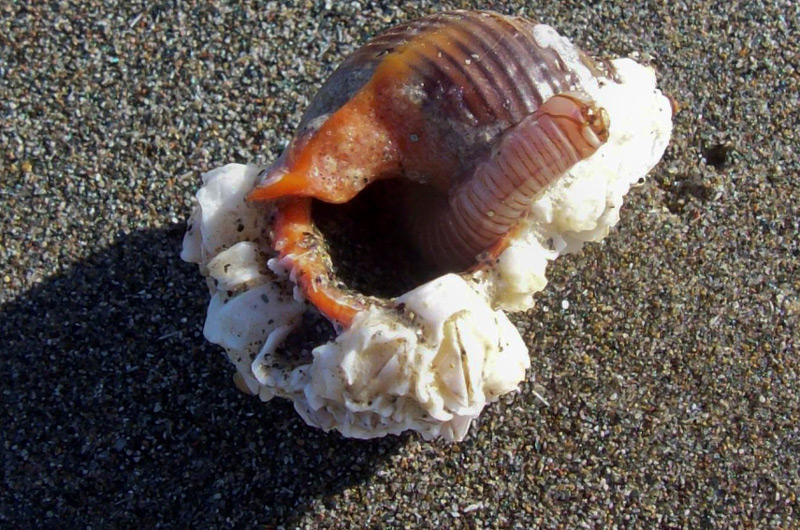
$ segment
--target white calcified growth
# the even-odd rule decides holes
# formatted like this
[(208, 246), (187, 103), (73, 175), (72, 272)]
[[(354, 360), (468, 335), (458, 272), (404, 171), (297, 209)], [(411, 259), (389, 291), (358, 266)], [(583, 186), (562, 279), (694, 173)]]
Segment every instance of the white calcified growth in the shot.
[(251, 364), (267, 338), (278, 328), (295, 325), (303, 310), (302, 304), (296, 302), (282, 280), (267, 268), (265, 250), (269, 251), (269, 242), (263, 239), (267, 213), (264, 208), (245, 203), (244, 197), (254, 184), (259, 169), (254, 166), (230, 164), (202, 175), (204, 186), (197, 192), (198, 204), (189, 221), (189, 227), (183, 241), (182, 259), (199, 264), (202, 272), (207, 278), (211, 295), (203, 334), (209, 341), (225, 348), (246, 387), (253, 393), (258, 392), (258, 384), (251, 370)]
[(288, 366), (276, 361), (284, 340), (297, 328), (307, 307), (300, 296), (291, 296), (295, 286), (288, 271), (274, 255), (267, 237), (268, 208), (246, 203), (244, 197), (253, 187), (259, 168), (232, 164), (206, 173), (184, 242), (182, 258), (199, 264), (212, 293), (204, 333), (209, 340), (224, 347), (236, 368), (240, 387), (267, 400), (275, 396), (289, 398), (307, 423), (326, 429), (335, 429), (347, 436), (368, 438), (415, 429), (427, 438), (439, 436), (449, 440), (461, 440), (484, 405), (517, 388), (530, 362), (520, 335), (501, 310), (523, 310), (533, 305), (533, 295), (546, 287), (546, 265), (561, 254), (579, 250), (586, 241), (600, 241), (617, 222), (623, 197), (661, 158), (671, 133), (671, 106), (656, 88), (654, 71), (623, 58), (613, 62), (621, 83), (595, 79), (581, 63), (575, 48), (548, 26), (538, 26), (533, 34), (540, 45), (554, 48), (582, 82), (581, 90), (609, 113), (610, 139), (591, 157), (577, 164), (538, 199), (496, 264), (468, 275), (445, 275), (388, 302), (384, 308), (371, 307), (357, 315), (352, 326), (330, 342), (317, 346), (307, 363)]
[[(517, 388), (529, 364), (528, 352), (515, 328), (501, 311), (495, 311), (459, 275), (445, 275), (397, 298), (392, 309), (373, 308), (358, 315), (353, 325), (334, 340), (314, 349), (312, 362), (290, 367), (274, 361), (283, 342), (299, 323), (306, 306), (295, 299), (290, 275), (271, 257), (269, 243), (262, 240), (261, 219), (269, 212), (245, 204), (244, 197), (253, 186), (257, 168), (232, 164), (206, 174), (184, 243), (183, 258), (198, 263), (207, 278), (212, 295), (204, 329), (206, 339), (225, 348), (238, 373), (241, 386), (266, 401), (276, 396), (291, 399), (306, 423), (326, 429), (337, 429), (347, 436), (365, 438), (416, 430), (427, 438), (440, 437), (460, 441), (485, 404)], [(242, 223), (252, 230), (241, 230)]]
[(308, 422), (340, 429), (346, 436), (366, 438), (412, 429), (420, 432), (427, 438), (438, 436), (451, 440), (462, 440), (470, 424), (487, 403), (517, 388), (529, 365), (527, 350), (517, 331), (502, 312), (494, 311), (458, 276), (449, 273), (398, 298), (396, 303), (404, 315), (398, 319), (398, 311), (373, 308), (358, 315), (351, 327), (332, 342), (315, 349), (310, 383), (305, 392), (309, 409), (300, 411)]
[(241, 241), (257, 242), (266, 229), (267, 219), (266, 210), (261, 205), (245, 203), (244, 197), (253, 188), (259, 169), (255, 166), (245, 166), (237, 164), (230, 164), (210, 171), (202, 176), (203, 185), (196, 195), (198, 203), (189, 221), (189, 225), (184, 240), (181, 258), (187, 261), (207, 265), (209, 260), (223, 250)]

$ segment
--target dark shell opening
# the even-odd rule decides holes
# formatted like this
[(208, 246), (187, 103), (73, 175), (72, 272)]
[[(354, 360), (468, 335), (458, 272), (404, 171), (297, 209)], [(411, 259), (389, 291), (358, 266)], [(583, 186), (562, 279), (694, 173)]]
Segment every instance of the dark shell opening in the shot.
[(335, 339), (338, 334), (334, 326), (330, 321), (313, 309), (309, 308), (302, 316), (302, 321), (288, 336), (269, 359), (265, 359), (265, 363), (286, 370), (291, 370), (300, 366), (309, 364), (313, 362), (312, 349)]
[(398, 186), (406, 186), (404, 179), (378, 180), (366, 188), (352, 200), (343, 204), (331, 204), (314, 200), (312, 212), (314, 223), (325, 239), (332, 263), (332, 272), (348, 289), (364, 295), (385, 298), (396, 297), (439, 276), (445, 271), (425, 261), (413, 247), (408, 236), (408, 225), (402, 220), (411, 212), (403, 212), (398, 203)]

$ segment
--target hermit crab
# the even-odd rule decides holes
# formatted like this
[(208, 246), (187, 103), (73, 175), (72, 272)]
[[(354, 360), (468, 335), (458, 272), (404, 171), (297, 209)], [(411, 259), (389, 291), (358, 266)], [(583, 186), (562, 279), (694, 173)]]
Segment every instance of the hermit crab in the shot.
[(306, 423), (362, 439), (415, 429), (427, 438), (462, 439), (485, 404), (517, 388), (530, 364), (526, 347), (504, 312), (531, 308), (534, 294), (546, 286), (546, 264), (562, 253), (578, 251), (586, 241), (599, 241), (618, 220), (623, 195), (659, 161), (670, 137), (672, 112), (669, 99), (656, 88), (654, 71), (630, 60), (594, 61), (547, 25), (490, 12), (455, 11), (431, 15), (387, 30), (353, 53), (331, 76), (312, 101), (287, 149), (270, 167), (228, 165), (205, 174), (184, 241), (182, 258), (199, 264), (212, 295), (204, 330), (207, 339), (224, 347), (237, 369), (235, 380), (242, 390), (268, 400), (277, 395), (291, 400)]

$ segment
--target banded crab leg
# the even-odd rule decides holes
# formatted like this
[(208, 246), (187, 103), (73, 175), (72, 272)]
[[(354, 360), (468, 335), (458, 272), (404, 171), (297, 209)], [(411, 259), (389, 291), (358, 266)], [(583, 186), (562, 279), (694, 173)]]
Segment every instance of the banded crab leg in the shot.
[(414, 217), (411, 232), (420, 251), (428, 260), (447, 270), (460, 271), (476, 264), (479, 255), (487, 253), (490, 258), (496, 257), (506, 248), (508, 235), (520, 221), (543, 191), (578, 162), (592, 156), (608, 139), (608, 117), (604, 110), (574, 95), (560, 94), (549, 99), (540, 108), (504, 133), (488, 158), (477, 165), (473, 174), (451, 190), (447, 201), (440, 201), (437, 206), (420, 204), (415, 210), (426, 215)]

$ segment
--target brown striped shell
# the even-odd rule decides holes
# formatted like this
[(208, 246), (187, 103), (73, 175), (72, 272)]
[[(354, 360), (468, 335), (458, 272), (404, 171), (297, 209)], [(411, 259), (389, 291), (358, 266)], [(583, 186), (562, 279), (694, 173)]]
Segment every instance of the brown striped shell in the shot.
[[(458, 11), (428, 16), (390, 29), (370, 41), (346, 60), (326, 82), (311, 103), (287, 152), (266, 172), (249, 199), (276, 203), (275, 249), (293, 262), (295, 274), (307, 297), (330, 318), (345, 325), (365, 303), (365, 298), (343, 286), (332, 270), (329, 256), (311, 215), (312, 199), (333, 203), (348, 202), (374, 181), (395, 179), (383, 191), (381, 208), (392, 212), (406, 231), (408, 240), (429, 263), (440, 271), (460, 272), (479, 263), (480, 258), (499, 254), (507, 237), (541, 191), (579, 161), (591, 156), (608, 138), (608, 120), (603, 110), (582, 94), (580, 77), (556, 50), (537, 41), (534, 21), (492, 13)], [(578, 61), (595, 73), (597, 66), (581, 52), (576, 52)]]
[[(554, 50), (541, 47), (533, 36), (534, 21), (519, 17), (508, 17), (492, 12), (470, 11), (456, 11), (435, 14), (393, 27), (369, 41), (346, 59), (323, 85), (304, 114), (299, 129), (301, 133), (315, 119), (338, 109), (367, 83), (378, 65), (386, 55), (409, 43), (425, 39), (434, 32), (445, 32), (451, 39), (449, 47), (438, 42), (431, 42), (430, 53), (420, 53), (415, 67), (431, 101), (430, 107), (443, 106), (430, 117), (443, 119), (448, 122), (454, 119), (473, 125), (494, 125), (498, 132), (516, 123), (537, 109), (553, 95), (577, 90), (580, 86), (579, 80)], [(595, 70), (598, 66), (583, 53), (581, 59), (589, 69)], [(483, 141), (490, 144), (491, 137)]]

